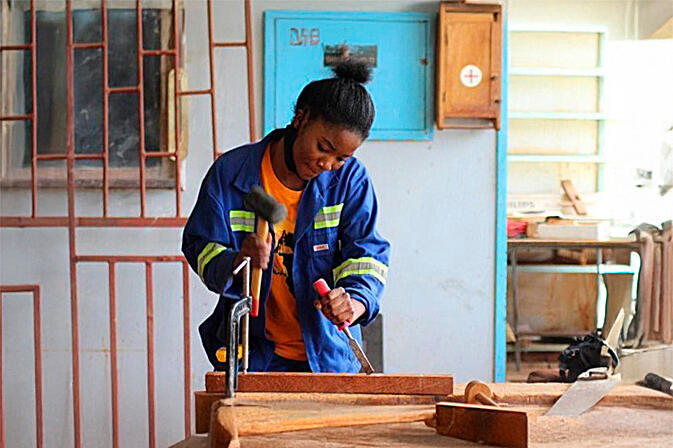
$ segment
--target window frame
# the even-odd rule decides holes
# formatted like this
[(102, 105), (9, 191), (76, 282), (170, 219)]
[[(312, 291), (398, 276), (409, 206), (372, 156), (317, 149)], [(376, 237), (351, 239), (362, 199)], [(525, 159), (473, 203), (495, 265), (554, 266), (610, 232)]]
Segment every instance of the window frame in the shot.
[[(0, 123), (0, 159), (0, 188), (30, 188), (32, 180), (30, 163), (24, 166), (19, 160), (31, 153), (24, 148), (30, 148), (32, 119), (17, 121), (5, 121)], [(161, 94), (160, 105), (160, 152), (175, 152), (175, 137), (173, 104), (175, 97), (173, 78), (174, 70), (170, 55), (143, 57), (160, 57)], [(0, 97), (4, 105), (0, 114), (5, 115), (14, 114), (18, 103), (26, 102), (25, 91), (19, 98), (12, 92), (23, 84), (23, 62), (6, 64), (5, 52), (25, 61), (30, 59), (20, 55), (31, 50), (3, 52), (3, 57), (0, 61), (0, 72), (2, 79), (0, 86)], [(56, 161), (38, 160), (35, 176), (38, 188), (66, 188), (67, 182), (66, 157)], [(175, 156), (161, 157), (157, 166), (145, 166), (145, 187), (153, 189), (175, 189)], [(108, 184), (110, 188), (140, 188), (139, 166), (123, 166), (113, 165), (108, 161)], [(75, 162), (74, 179), (76, 188), (103, 188), (103, 157), (99, 166), (82, 166)], [(145, 9), (161, 10), (160, 49), (168, 49), (172, 39), (172, 12), (170, 2), (152, 4)], [(180, 152), (183, 163), (187, 154), (188, 134), (187, 103), (182, 101), (180, 123), (181, 127)], [(24, 26), (17, 30), (12, 28), (10, 15), (4, 13), (2, 42), (11, 42), (12, 36), (24, 35)], [(135, 6), (126, 2), (113, 0), (108, 2), (108, 9), (135, 10)], [(64, 10), (48, 3), (36, 2), (35, 12), (54, 12)], [(184, 40), (185, 11), (183, 3), (179, 3), (179, 39)], [(25, 123), (27, 144), (19, 138), (13, 136), (13, 127), (18, 123)], [(187, 90), (186, 73), (184, 69), (184, 58), (180, 57), (179, 76), (180, 90)], [(17, 15), (23, 15), (31, 9), (28, 1), (18, 4)], [(99, 9), (100, 1), (94, 5), (73, 5), (73, 11), (79, 9)], [(49, 154), (66, 155), (65, 146), (62, 151)]]

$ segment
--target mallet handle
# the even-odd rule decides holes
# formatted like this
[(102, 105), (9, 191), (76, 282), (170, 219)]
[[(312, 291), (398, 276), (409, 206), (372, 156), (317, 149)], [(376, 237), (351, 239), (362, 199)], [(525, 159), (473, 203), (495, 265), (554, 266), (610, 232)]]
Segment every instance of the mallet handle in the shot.
[[(251, 289), (252, 301), (252, 308), (250, 314), (254, 317), (258, 316), (262, 274), (262, 269), (259, 267), (255, 267), (252, 271)], [(266, 242), (269, 230), (268, 222), (264, 219), (258, 216), (257, 229), (256, 233), (258, 238), (262, 241)], [(272, 264), (273, 260), (270, 261)]]
[(481, 404), (495, 406), (499, 406), (499, 404), (491, 398), (484, 394), (480, 392), (475, 397)]

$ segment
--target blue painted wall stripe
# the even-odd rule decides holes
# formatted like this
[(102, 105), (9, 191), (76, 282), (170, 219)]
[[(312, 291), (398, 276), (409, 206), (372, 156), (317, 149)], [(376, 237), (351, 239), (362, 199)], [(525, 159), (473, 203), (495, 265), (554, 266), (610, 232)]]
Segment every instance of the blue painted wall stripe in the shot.
[(507, 12), (503, 7), (502, 66), (502, 82), (501, 127), (497, 134), (496, 159), (496, 220), (495, 269), (494, 339), (494, 382), (505, 382), (507, 348), (506, 337), (507, 281), (507, 244), (506, 221), (507, 197), (507, 145), (508, 123), (508, 35)]
[(264, 133), (270, 127), (274, 120), (275, 103), (274, 92), (274, 83), (268, 81), (276, 78), (275, 69), (275, 57), (276, 53), (275, 48), (275, 39), (268, 36), (275, 36), (275, 21), (271, 18), (279, 12), (269, 11), (264, 11), (264, 112)]

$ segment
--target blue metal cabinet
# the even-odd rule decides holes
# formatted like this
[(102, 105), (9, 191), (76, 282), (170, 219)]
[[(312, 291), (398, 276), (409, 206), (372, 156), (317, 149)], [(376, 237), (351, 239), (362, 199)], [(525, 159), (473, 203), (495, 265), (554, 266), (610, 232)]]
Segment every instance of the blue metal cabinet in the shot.
[(265, 116), (264, 126), (266, 131), (285, 126), (291, 121), (295, 101), (303, 87), (310, 81), (333, 76), (329, 66), (339, 57), (338, 50), (346, 50), (357, 58), (361, 58), (373, 66), (373, 80), (367, 85), (376, 106), (376, 116), (370, 138), (380, 140), (428, 140), (432, 137), (433, 85), (433, 51), (431, 35), (432, 20), (430, 14), (414, 13), (337, 12), (302, 11), (265, 11)]

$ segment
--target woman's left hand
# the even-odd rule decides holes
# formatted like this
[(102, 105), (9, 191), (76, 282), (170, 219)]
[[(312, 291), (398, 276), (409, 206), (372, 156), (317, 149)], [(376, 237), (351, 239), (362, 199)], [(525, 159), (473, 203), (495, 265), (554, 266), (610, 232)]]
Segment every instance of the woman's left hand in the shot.
[(339, 325), (345, 322), (352, 323), (354, 322), (365, 313), (365, 306), (360, 301), (352, 299), (349, 293), (341, 287), (331, 290), (327, 295), (321, 296), (314, 301), (314, 306), (323, 313), (328, 320), (335, 325)]

